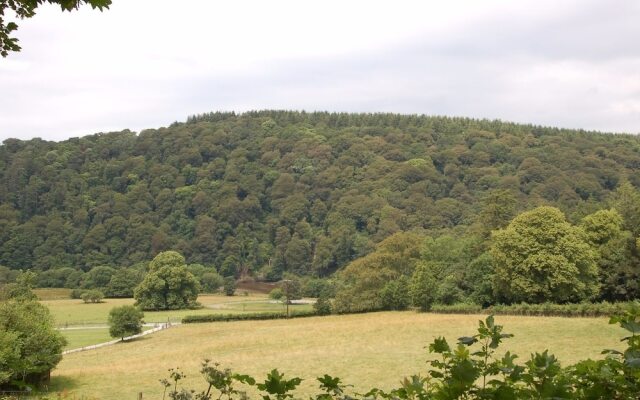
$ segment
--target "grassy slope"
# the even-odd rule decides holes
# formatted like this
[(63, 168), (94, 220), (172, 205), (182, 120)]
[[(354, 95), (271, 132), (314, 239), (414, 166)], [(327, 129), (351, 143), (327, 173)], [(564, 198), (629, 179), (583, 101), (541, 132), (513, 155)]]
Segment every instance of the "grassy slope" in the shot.
[[(486, 316), (419, 314), (412, 312), (386, 312), (379, 313), (286, 320), (218, 323), (179, 326), (135, 341), (93, 351), (67, 355), (54, 372), (53, 386), (58, 390), (65, 388), (90, 398), (109, 399), (134, 398), (137, 392), (143, 392), (146, 398), (161, 398), (161, 388), (157, 380), (167, 376), (167, 369), (180, 366), (187, 374), (186, 384), (202, 388), (202, 382), (197, 371), (201, 360), (207, 357), (235, 370), (262, 378), (273, 368), (305, 378), (299, 396), (317, 387), (316, 376), (327, 373), (339, 376), (361, 390), (375, 386), (385, 388), (395, 386), (401, 377), (426, 370), (427, 353), (424, 347), (436, 336), (444, 335), (453, 343), (458, 336), (474, 333), (478, 319)], [(497, 322), (506, 326), (505, 332), (516, 334), (501, 351), (508, 349), (520, 354), (523, 363), (531, 352), (548, 348), (560, 358), (564, 365), (588, 357), (597, 358), (602, 349), (618, 347), (622, 332), (618, 327), (608, 325), (605, 319), (538, 317), (505, 317), (497, 317)]]

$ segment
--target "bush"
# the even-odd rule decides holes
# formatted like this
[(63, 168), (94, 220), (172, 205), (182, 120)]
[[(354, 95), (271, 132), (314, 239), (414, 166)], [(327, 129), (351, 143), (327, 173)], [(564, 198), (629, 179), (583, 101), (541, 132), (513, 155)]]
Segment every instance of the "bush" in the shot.
[(280, 288), (275, 288), (269, 293), (269, 297), (274, 300), (280, 300), (284, 297), (284, 293), (282, 289)]
[(72, 289), (70, 293), (70, 298), (73, 299), (80, 299), (82, 298), (82, 294), (86, 291), (85, 290), (75, 288), (77, 289)]
[(86, 303), (100, 303), (104, 297), (104, 295), (100, 290), (92, 289), (94, 290), (89, 290), (82, 293), (81, 296), (82, 300)]
[(224, 283), (224, 278), (216, 272), (205, 272), (200, 279), (201, 284), (204, 292), (210, 293), (214, 293), (218, 291), (220, 287), (222, 287)]
[(313, 307), (314, 310), (317, 315), (327, 315), (331, 314), (332, 310), (332, 307), (330, 301), (326, 296), (322, 295), (321, 295), (314, 304)]

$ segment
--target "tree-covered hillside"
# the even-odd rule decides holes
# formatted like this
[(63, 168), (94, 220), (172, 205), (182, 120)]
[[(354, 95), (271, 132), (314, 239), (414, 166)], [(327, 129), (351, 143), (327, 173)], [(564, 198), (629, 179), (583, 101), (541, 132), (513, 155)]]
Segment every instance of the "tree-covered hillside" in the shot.
[(92, 135), (60, 142), (5, 140), (0, 150), (0, 263), (12, 269), (31, 268), (42, 270), (65, 267), (87, 270), (100, 265), (127, 266), (150, 259), (160, 251), (172, 249), (184, 254), (188, 262), (214, 266), (224, 275), (258, 274), (275, 280), (284, 272), (324, 276), (374, 250), (377, 244), (395, 232), (425, 229), (427, 233), (473, 231), (486, 236), (491, 229), (503, 226), (517, 213), (543, 204), (560, 208), (573, 223), (605, 206), (609, 194), (625, 181), (640, 188), (640, 138), (628, 135), (610, 135), (473, 119), (382, 114), (344, 114), (265, 111), (242, 114), (214, 113), (191, 117), (186, 122), (137, 134), (127, 131)]

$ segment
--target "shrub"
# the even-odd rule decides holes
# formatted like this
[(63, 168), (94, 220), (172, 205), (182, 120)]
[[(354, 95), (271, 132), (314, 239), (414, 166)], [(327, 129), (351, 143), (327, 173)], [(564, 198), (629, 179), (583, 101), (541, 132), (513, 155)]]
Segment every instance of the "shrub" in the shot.
[(216, 272), (205, 272), (200, 279), (202, 287), (204, 292), (211, 293), (217, 292), (221, 286), (223, 286), (224, 282), (224, 278)]
[(274, 300), (280, 300), (284, 297), (284, 293), (282, 289), (280, 288), (275, 288), (269, 293), (269, 297)]
[(86, 291), (85, 290), (75, 288), (77, 289), (72, 289), (70, 293), (70, 298), (73, 299), (80, 299), (82, 298), (82, 294)]
[(331, 314), (332, 310), (332, 307), (330, 301), (325, 295), (321, 295), (314, 304), (313, 307), (314, 310), (317, 315), (327, 315)]
[(87, 303), (100, 303), (104, 297), (104, 295), (100, 290), (94, 289), (93, 290), (89, 290), (82, 293), (81, 297), (84, 302)]

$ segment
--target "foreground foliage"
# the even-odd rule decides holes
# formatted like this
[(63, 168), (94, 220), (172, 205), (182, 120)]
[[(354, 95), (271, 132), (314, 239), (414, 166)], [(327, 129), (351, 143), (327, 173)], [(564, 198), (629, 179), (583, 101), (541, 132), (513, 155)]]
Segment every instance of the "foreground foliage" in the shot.
[(20, 299), (0, 302), (0, 386), (20, 387), (28, 384), (39, 383), (40, 379), (56, 366), (62, 358), (61, 354), (66, 342), (63, 336), (53, 326), (53, 320), (47, 308), (37, 301)]
[[(509, 352), (499, 355), (497, 350), (501, 343), (513, 335), (503, 332), (503, 326), (495, 324), (493, 315), (481, 321), (476, 334), (459, 338), (455, 346), (450, 345), (444, 337), (437, 338), (427, 348), (436, 357), (428, 362), (431, 368), (425, 376), (416, 375), (402, 379), (400, 387), (387, 391), (374, 388), (364, 393), (348, 393), (348, 386), (339, 378), (326, 375), (318, 378), (320, 392), (311, 398), (316, 400), (379, 399), (418, 399), (422, 400), (485, 399), (515, 400), (520, 399), (636, 399), (640, 389), (640, 304), (636, 305), (628, 311), (610, 319), (611, 324), (617, 323), (631, 334), (621, 340), (628, 346), (624, 351), (605, 350), (606, 358), (602, 360), (586, 360), (565, 368), (561, 367), (558, 359), (547, 351), (533, 353), (524, 364), (516, 363), (518, 356)], [(207, 384), (203, 391), (181, 388), (178, 382), (186, 376), (179, 370), (170, 370), (170, 378), (161, 380), (165, 388), (164, 398), (176, 399), (238, 399), (247, 398), (246, 391), (238, 388), (242, 384), (256, 389), (264, 400), (282, 400), (294, 397), (294, 391), (302, 379), (295, 377), (287, 379), (276, 369), (271, 371), (263, 383), (257, 383), (255, 378), (220, 368), (219, 364), (206, 360), (202, 365), (201, 372)]]

